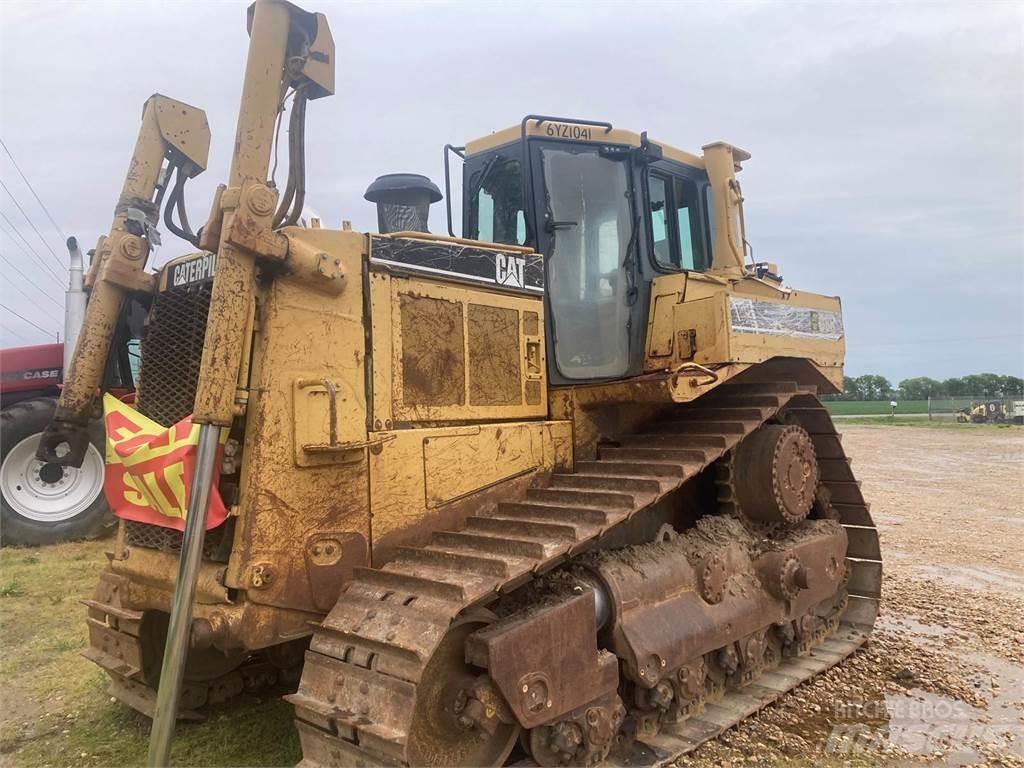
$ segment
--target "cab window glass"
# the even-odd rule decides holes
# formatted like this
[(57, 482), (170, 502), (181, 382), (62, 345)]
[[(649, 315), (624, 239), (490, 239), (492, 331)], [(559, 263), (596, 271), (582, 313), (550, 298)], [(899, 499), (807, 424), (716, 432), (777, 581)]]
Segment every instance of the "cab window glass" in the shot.
[(526, 231), (520, 160), (496, 155), (487, 162), (470, 180), (472, 195), (470, 206), (469, 237), (485, 241), (519, 245), (526, 243)]
[(698, 191), (696, 185), (686, 179), (676, 178), (674, 182), (674, 198), (679, 239), (680, 266), (684, 269), (689, 270), (697, 269), (703, 266), (698, 255), (695, 251), (695, 247), (700, 241), (700, 227), (698, 207)]
[(651, 173), (648, 184), (650, 208), (649, 217), (653, 245), (654, 257), (658, 266), (667, 270), (700, 270), (706, 267), (704, 240), (702, 232), (700, 204), (701, 191), (692, 180), (682, 177), (663, 177)]
[(673, 257), (669, 221), (667, 216), (668, 208), (667, 186), (665, 180), (656, 176), (651, 176), (649, 188), (650, 192), (650, 218), (655, 258), (660, 265), (667, 268), (675, 268), (679, 265), (673, 261)]

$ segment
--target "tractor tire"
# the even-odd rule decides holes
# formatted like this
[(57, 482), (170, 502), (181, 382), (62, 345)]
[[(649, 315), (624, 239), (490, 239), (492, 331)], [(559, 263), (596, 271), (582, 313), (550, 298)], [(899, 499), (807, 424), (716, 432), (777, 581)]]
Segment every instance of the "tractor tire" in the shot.
[(42, 545), (83, 538), (96, 538), (109, 532), (116, 522), (104, 495), (104, 430), (102, 421), (97, 421), (90, 429), (91, 442), (81, 468), (63, 467), (53, 464), (44, 464), (35, 458), (35, 451), (42, 433), (51, 420), (57, 405), (56, 398), (42, 397), (16, 403), (0, 412), (0, 494), (2, 498), (2, 513), (0, 517), (0, 545)]

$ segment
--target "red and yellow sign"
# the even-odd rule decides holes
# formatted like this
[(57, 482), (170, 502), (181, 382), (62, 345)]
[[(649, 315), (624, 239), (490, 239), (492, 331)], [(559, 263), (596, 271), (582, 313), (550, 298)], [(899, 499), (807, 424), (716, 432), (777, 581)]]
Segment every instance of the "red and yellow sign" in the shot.
[[(200, 425), (193, 424), (189, 415), (168, 429), (151, 420), (110, 394), (104, 397), (106, 437), (106, 466), (104, 487), (109, 504), (116, 515), (127, 520), (184, 530), (188, 499), (191, 488)], [(215, 468), (206, 529), (211, 529), (221, 524), (227, 517), (227, 511), (217, 489), (223, 447), (229, 431), (222, 428)]]

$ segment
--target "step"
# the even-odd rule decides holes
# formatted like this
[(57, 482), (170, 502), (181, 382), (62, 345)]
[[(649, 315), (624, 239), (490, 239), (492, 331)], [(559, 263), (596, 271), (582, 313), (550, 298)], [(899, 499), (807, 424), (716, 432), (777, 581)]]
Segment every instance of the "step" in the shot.
[(578, 474), (617, 475), (629, 477), (647, 477), (677, 479), (685, 476), (685, 468), (683, 464), (671, 462), (639, 462), (601, 460), (577, 462), (575, 467)]
[(819, 459), (818, 462), (820, 477), (821, 481), (831, 482), (854, 482), (855, 478), (853, 474), (849, 459)]
[(425, 549), (413, 547), (397, 547), (397, 556), (392, 563), (416, 567), (421, 565), (464, 573), (468, 572), (474, 575), (487, 575), (505, 578), (510, 574), (507, 563), (503, 560), (461, 553), (440, 549)]
[(522, 557), (536, 560), (546, 557), (545, 545), (533, 540), (491, 536), (460, 531), (440, 531), (432, 534), (431, 545), (477, 551), (483, 553), (511, 557)]
[(532, 539), (539, 541), (556, 543), (573, 542), (578, 541), (578, 530), (574, 525), (542, 522), (508, 518), (471, 516), (466, 519), (465, 526), (468, 531)]
[(796, 383), (791, 381), (753, 382), (734, 382), (723, 384), (716, 392), (730, 393), (739, 392), (753, 394), (770, 394), (775, 392), (789, 394), (796, 393), (801, 389)]
[(571, 474), (556, 474), (551, 476), (551, 488), (564, 489), (562, 488), (607, 490), (616, 491), (661, 494), (661, 482), (655, 478), (639, 476), (608, 475), (578, 472)]
[(499, 517), (561, 523), (566, 522), (593, 525), (606, 525), (608, 521), (608, 513), (600, 509), (575, 506), (532, 503), (499, 503), (495, 515)]
[(739, 407), (750, 407), (776, 409), (782, 405), (788, 398), (788, 394), (781, 395), (771, 394), (755, 394), (720, 392), (714, 391), (706, 396), (708, 405), (718, 407), (726, 406)]
[(841, 435), (812, 435), (812, 443), (814, 447), (816, 456), (818, 460), (827, 459), (840, 459), (845, 458), (841, 443)]
[(464, 602), (466, 598), (466, 591), (463, 585), (416, 576), (391, 570), (383, 570), (356, 566), (353, 570), (353, 578), (377, 587), (411, 595), (422, 595), (454, 602)]
[(671, 413), (667, 416), (670, 420), (690, 422), (699, 422), (728, 420), (745, 421), (760, 423), (768, 416), (768, 409), (737, 407), (733, 408), (725, 407), (706, 406), (702, 405), (702, 401), (698, 401), (691, 405), (684, 406), (677, 411)]
[(638, 446), (676, 448), (690, 448), (705, 447), (713, 449), (724, 449), (728, 443), (727, 439), (720, 435), (703, 435), (660, 433), (641, 433), (622, 436), (617, 441), (623, 446)]
[(836, 434), (836, 430), (828, 410), (824, 407), (814, 408), (788, 407), (785, 412), (811, 434)]
[(607, 445), (597, 447), (601, 461), (633, 461), (647, 463), (668, 462), (685, 465), (687, 474), (692, 473), (694, 467), (703, 467), (708, 461), (707, 453), (703, 450), (691, 448), (681, 448), (630, 446), (616, 446)]
[(830, 499), (833, 504), (864, 504), (865, 500), (862, 494), (859, 481), (845, 482), (830, 481), (825, 483), (830, 493)]
[(689, 421), (670, 419), (650, 425), (650, 428), (659, 433), (692, 434), (696, 435), (719, 434), (744, 434), (754, 430), (759, 422), (755, 421), (746, 422), (740, 421)]
[(622, 493), (578, 489), (528, 488), (527, 493), (527, 500), (543, 503), (589, 507), (601, 507), (611, 509), (632, 509), (635, 503), (633, 496)]

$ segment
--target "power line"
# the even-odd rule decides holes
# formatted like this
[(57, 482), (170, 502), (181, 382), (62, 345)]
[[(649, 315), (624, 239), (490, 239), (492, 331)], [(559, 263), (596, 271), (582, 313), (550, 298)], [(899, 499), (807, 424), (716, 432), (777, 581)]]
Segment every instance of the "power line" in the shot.
[[(17, 265), (10, 261), (0, 252), (0, 259), (13, 269), (25, 280), (27, 284), (31, 285), (37, 289), (44, 297), (56, 306), (63, 311), (63, 307), (26, 275), (23, 273)], [(17, 287), (15, 283), (12, 280), (9, 284), (15, 287)]]
[(2, 146), (17, 171), (46, 215), (50, 222), (61, 235), (66, 242), (67, 238), (62, 229), (53, 217), (25, 175), (20, 168), (6, 144), (0, 138), (0, 146)]
[(1, 303), (0, 302), (0, 307), (15, 316), (47, 335), (50, 336), (54, 335), (54, 332), (48, 331), (37, 324)]
[[(27, 294), (16, 282), (12, 281), (8, 281), (7, 285), (12, 288), (13, 288), (23, 297), (34, 305), (37, 305), (37, 301)], [(60, 307), (54, 301), (47, 296), (47, 298), (57, 306)]]
[(11, 328), (7, 327), (3, 327), (1, 330), (6, 333), (11, 334), (22, 341), (29, 342), (30, 340), (18, 332)]
[(60, 264), (62, 269), (67, 267), (58, 255), (53, 250), (43, 237), (28, 215), (20, 205), (17, 200), (4, 183), (0, 179), (0, 185), (12, 200), (17, 208), (22, 214), (25, 219), (47, 249)]
[[(63, 289), (63, 284), (60, 277), (56, 274), (28, 242), (6, 215), (0, 210), (0, 217), (10, 226), (12, 231), (17, 235), (28, 249), (27, 251), (19, 245), (19, 249), (27, 255), (31, 254), (48, 272)], [(0, 230), (11, 236), (8, 232), (0, 227)], [(17, 243), (12, 236), (12, 241)]]

